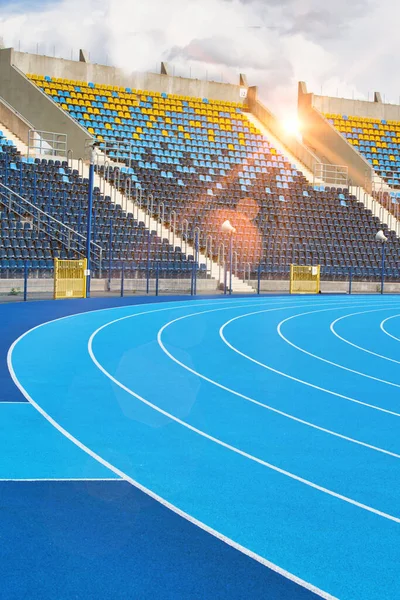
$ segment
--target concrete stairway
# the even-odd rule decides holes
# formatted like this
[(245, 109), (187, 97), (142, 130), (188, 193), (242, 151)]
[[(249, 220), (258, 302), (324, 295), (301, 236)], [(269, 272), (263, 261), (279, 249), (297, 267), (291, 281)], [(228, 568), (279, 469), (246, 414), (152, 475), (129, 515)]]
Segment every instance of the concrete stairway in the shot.
[[(162, 238), (168, 239), (168, 242), (185, 249), (187, 254), (195, 255), (195, 251), (193, 245), (185, 241), (176, 231), (174, 236), (172, 231), (157, 220), (152, 217), (143, 202), (141, 207), (135, 198), (129, 198), (123, 194), (113, 185), (95, 172), (94, 182), (94, 186), (99, 188), (102, 193), (111, 197), (112, 201), (116, 204), (120, 204), (125, 211), (133, 214), (138, 221), (143, 221), (148, 229), (156, 231), (158, 236)], [(219, 284), (223, 283), (224, 277), (223, 269), (215, 262), (210, 260), (201, 251), (199, 254), (199, 262), (207, 265), (211, 278), (216, 280), (216, 289)], [(244, 282), (238, 277), (232, 274), (232, 289), (233, 293), (255, 293), (255, 289), (250, 285)], [(80, 170), (81, 176), (89, 178), (89, 165), (80, 161), (73, 161), (73, 167)], [(110, 161), (107, 157), (107, 163), (111, 166), (121, 167), (125, 165)], [(105, 164), (99, 154), (99, 164)], [(229, 282), (229, 271), (227, 277), (227, 282)]]
[[(367, 193), (365, 189), (357, 187), (350, 187), (350, 192), (357, 197), (359, 201), (363, 202), (366, 208), (371, 210), (374, 216), (377, 216), (381, 222), (387, 224), (388, 228), (393, 231), (399, 236), (400, 234), (400, 221), (385, 208), (382, 205), (379, 201)], [(276, 149), (286, 156), (291, 163), (296, 165), (297, 169), (303, 173), (308, 181), (312, 184), (322, 184), (322, 181), (314, 181), (314, 176), (295, 156), (291, 154), (283, 144), (251, 113), (246, 113), (246, 117), (269, 139)], [(394, 191), (384, 181), (376, 176), (375, 187), (384, 192)]]
[(314, 176), (312, 172), (305, 167), (303, 163), (292, 154), (277, 137), (272, 134), (261, 122), (258, 118), (253, 115), (253, 114), (249, 112), (244, 114), (250, 122), (264, 135), (268, 138), (275, 149), (279, 151), (282, 155), (286, 156), (290, 163), (296, 165), (297, 170), (301, 171), (309, 182), (312, 184), (314, 183)]
[[(389, 229), (395, 232), (397, 236), (400, 236), (400, 221), (383, 206), (378, 200), (368, 193), (362, 188), (350, 187), (350, 192), (357, 197), (358, 200), (364, 204), (367, 209), (371, 210), (373, 215), (378, 217), (381, 222), (387, 225)], [(389, 187), (387, 191), (392, 191)]]
[(0, 131), (2, 131), (4, 136), (9, 140), (13, 142), (14, 145), (17, 149), (22, 155), (23, 156), (27, 156), (28, 150), (28, 146), (24, 143), (7, 128), (0, 122)]

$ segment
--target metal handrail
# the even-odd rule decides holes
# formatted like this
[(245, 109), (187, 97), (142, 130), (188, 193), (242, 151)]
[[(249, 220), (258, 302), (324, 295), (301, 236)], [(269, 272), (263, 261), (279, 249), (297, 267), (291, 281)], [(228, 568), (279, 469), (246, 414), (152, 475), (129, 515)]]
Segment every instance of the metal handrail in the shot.
[(152, 194), (151, 194), (147, 197), (146, 202), (146, 207), (148, 219), (148, 228), (150, 229), (151, 222), (152, 216), (153, 218), (154, 204), (154, 198)]
[[(160, 237), (162, 237), (162, 231), (164, 226), (165, 216), (165, 206), (163, 202), (162, 202), (158, 204), (158, 223), (160, 223)], [(157, 228), (157, 236), (158, 234), (158, 226)]]
[(59, 132), (51, 132), (42, 130), (30, 129), (28, 133), (28, 158), (31, 153), (35, 154), (39, 153), (41, 155), (43, 154), (53, 156), (59, 156), (68, 157), (68, 138), (67, 134)]
[(199, 249), (200, 241), (201, 231), (199, 227), (197, 226), (193, 229), (193, 233), (194, 243), (193, 245), (194, 249), (194, 258), (196, 263), (200, 262), (199, 261), (199, 259), (200, 247)]
[(188, 237), (189, 229), (189, 223), (187, 219), (186, 218), (182, 220), (181, 225), (181, 238), (185, 243), (185, 254), (187, 254)]
[[(218, 259), (217, 261), (219, 269), (218, 279), (218, 283), (222, 282), (221, 281), (221, 265), (225, 271), (225, 243), (221, 242), (218, 248)], [(221, 261), (221, 257), (222, 259), (222, 264)]]
[(82, 158), (78, 158), (78, 172), (79, 176), (83, 178), (84, 162)]
[(73, 150), (71, 149), (69, 149), (67, 153), (67, 157), (68, 167), (72, 169), (73, 167)]
[(235, 276), (237, 276), (238, 272), (238, 255), (237, 251), (233, 251), (232, 261), (233, 265), (232, 269)]
[(127, 214), (128, 210), (128, 203), (130, 203), (131, 197), (132, 182), (131, 178), (126, 178), (125, 181), (125, 187), (123, 197), (125, 197), (125, 211)]
[[(42, 224), (50, 238), (54, 239), (65, 246), (69, 250), (73, 241), (77, 241), (77, 245), (76, 252), (84, 257), (86, 246), (86, 237), (39, 208), (33, 204), (28, 200), (6, 186), (0, 182), (0, 203), (12, 211), (18, 214), (26, 214), (33, 219), (37, 219), (38, 223), (38, 230), (39, 232)], [(91, 246), (94, 256), (101, 264), (103, 251), (102, 247), (98, 244), (92, 241)]]
[(251, 264), (248, 262), (243, 264), (243, 280), (244, 284), (246, 281), (246, 274), (247, 276), (247, 283), (250, 284), (251, 274)]
[(211, 234), (206, 235), (205, 247), (206, 267), (207, 272), (208, 270), (207, 262), (209, 261), (209, 265), (210, 275), (211, 276), (213, 257), (213, 238)]
[[(173, 240), (172, 245), (175, 250), (175, 243), (176, 229), (177, 219), (177, 215), (175, 210), (172, 210), (170, 213), (169, 226), (172, 231)], [(173, 221), (172, 219), (173, 216)]]

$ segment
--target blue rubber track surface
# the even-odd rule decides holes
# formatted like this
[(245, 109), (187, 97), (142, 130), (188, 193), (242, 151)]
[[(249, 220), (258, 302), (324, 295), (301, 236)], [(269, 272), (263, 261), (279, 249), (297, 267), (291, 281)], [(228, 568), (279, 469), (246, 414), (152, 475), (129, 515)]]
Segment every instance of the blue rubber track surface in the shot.
[[(344, 599), (393, 599), (399, 594), (400, 525), (399, 492), (400, 470), (399, 403), (400, 379), (400, 299), (389, 297), (298, 297), (207, 299), (190, 302), (114, 307), (58, 319), (30, 331), (15, 344), (8, 362), (20, 389), (47, 421), (76, 448), (123, 481), (90, 482), (106, 495), (119, 487), (129, 490), (121, 503), (136, 494), (163, 513), (167, 523), (177, 520), (188, 533), (178, 538), (199, 542), (196, 560), (222, 551), (220, 566), (225, 565), (222, 588), (203, 569), (182, 568), (183, 587), (173, 590), (165, 575), (160, 589), (135, 591), (133, 597), (254, 598), (301, 598), (316, 595)], [(148, 552), (142, 551), (143, 582), (150, 581)], [(154, 544), (158, 532), (150, 511), (148, 533)], [(174, 537), (172, 545), (181, 559), (186, 556)], [(214, 581), (208, 589), (197, 587), (210, 577)], [(174, 572), (167, 560), (160, 571)], [(80, 485), (64, 482), (46, 483), (52, 486)], [(83, 518), (78, 507), (69, 518)], [(232, 549), (220, 539), (240, 547), (243, 552)], [(242, 564), (244, 571), (234, 566), (233, 555)], [(265, 565), (244, 555), (244, 551), (255, 556)], [(239, 588), (243, 585), (257, 585), (253, 590)], [(166, 507), (142, 492), (156, 496)], [(228, 577), (240, 573), (233, 583)]]
[(12, 482), (1, 484), (0, 561), (1, 596), (3, 600), (38, 599), (142, 599), (159, 598), (164, 599), (253, 598), (310, 600), (316, 596), (284, 578), (190, 523), (126, 482)]

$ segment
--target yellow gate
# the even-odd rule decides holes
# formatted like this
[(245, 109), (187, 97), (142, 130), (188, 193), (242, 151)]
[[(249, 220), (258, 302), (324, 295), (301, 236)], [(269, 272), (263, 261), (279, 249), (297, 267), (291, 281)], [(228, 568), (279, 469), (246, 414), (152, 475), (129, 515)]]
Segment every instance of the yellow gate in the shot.
[(86, 259), (74, 260), (61, 260), (56, 258), (54, 262), (54, 299), (77, 298), (86, 298), (86, 279), (87, 261)]
[(290, 274), (290, 294), (318, 294), (320, 290), (320, 265), (312, 266), (299, 266), (291, 265)]

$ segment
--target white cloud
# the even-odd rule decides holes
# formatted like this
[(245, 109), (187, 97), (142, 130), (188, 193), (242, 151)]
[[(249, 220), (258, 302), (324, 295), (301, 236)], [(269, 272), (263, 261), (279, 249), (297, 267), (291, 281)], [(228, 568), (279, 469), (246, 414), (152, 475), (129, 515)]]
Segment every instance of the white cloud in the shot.
[(279, 114), (295, 108), (298, 79), (306, 81), (311, 91), (350, 96), (366, 97), (369, 90), (378, 89), (396, 100), (400, 92), (392, 74), (399, 70), (397, 24), (400, 13), (400, 6), (393, 0), (384, 0), (371, 6), (371, 0), (337, 0), (333, 3), (322, 3), (318, 0), (170, 0), (62, 0), (22, 11), (23, 5), (15, 1), (3, 8), (0, 17), (0, 33), (7, 44), (34, 53), (38, 44), (40, 53), (62, 56), (70, 59), (72, 49), (75, 59), (79, 48), (87, 48), (93, 61), (116, 65), (128, 71), (158, 69), (161, 60), (168, 60), (174, 74), (196, 77), (236, 82), (241, 71), (247, 73), (250, 84), (259, 85), (262, 99)]

